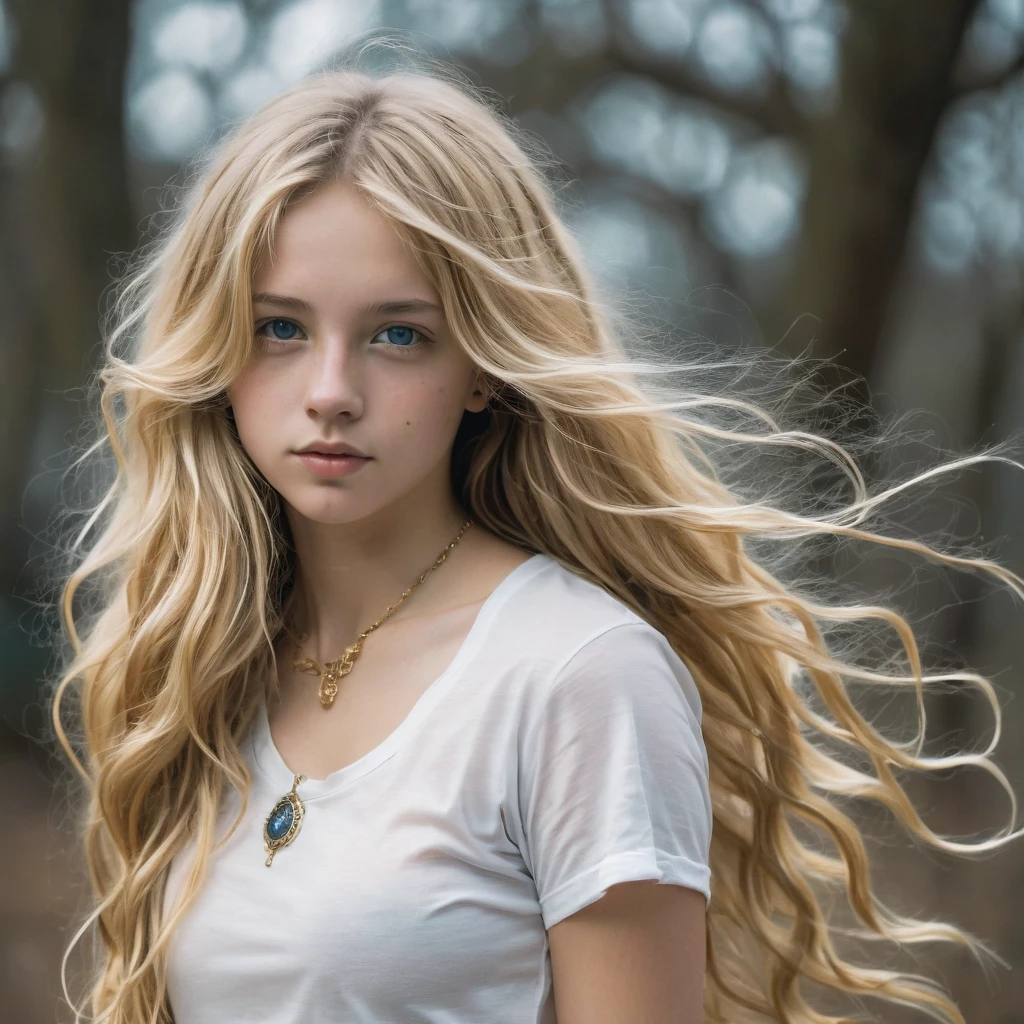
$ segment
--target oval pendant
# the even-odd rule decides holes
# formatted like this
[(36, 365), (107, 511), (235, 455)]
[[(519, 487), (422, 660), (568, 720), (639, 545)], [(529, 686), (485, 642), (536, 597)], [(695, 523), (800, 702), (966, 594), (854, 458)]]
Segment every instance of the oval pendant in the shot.
[(305, 780), (305, 776), (295, 775), (292, 789), (277, 802), (266, 817), (263, 827), (265, 850), (268, 854), (265, 864), (269, 867), (277, 850), (292, 843), (300, 828), (304, 813), (304, 804), (297, 794), (297, 787)]

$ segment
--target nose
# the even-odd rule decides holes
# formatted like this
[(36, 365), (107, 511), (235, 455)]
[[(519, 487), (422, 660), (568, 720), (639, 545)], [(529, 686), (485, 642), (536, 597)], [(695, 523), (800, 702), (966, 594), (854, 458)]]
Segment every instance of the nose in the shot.
[(306, 381), (305, 407), (310, 417), (331, 420), (342, 414), (353, 418), (362, 415), (363, 398), (363, 376), (362, 361), (357, 346), (348, 345), (342, 336), (332, 336), (314, 347), (308, 363), (309, 371)]

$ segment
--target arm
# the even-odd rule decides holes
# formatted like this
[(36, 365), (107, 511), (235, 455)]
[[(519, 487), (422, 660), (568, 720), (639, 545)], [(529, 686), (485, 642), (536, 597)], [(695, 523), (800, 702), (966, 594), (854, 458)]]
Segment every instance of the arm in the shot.
[(559, 1024), (703, 1024), (703, 989), (705, 962), (705, 894), (699, 891), (677, 885), (645, 880), (612, 885), (604, 896), (554, 925), (548, 931), (554, 993)]
[(614, 626), (583, 645), (558, 669), (541, 707), (524, 729), (520, 764), (525, 856), (536, 883), (550, 948), (552, 983), (559, 1024), (702, 1024), (707, 906), (710, 895), (709, 857), (712, 822), (707, 756), (700, 727), (700, 696), (690, 673), (663, 636), (645, 622)]

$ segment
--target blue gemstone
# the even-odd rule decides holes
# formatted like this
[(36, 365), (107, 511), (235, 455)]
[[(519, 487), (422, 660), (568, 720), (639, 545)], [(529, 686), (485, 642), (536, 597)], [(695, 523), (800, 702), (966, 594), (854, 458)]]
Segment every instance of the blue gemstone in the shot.
[(268, 835), (274, 840), (282, 838), (290, 829), (294, 819), (294, 812), (290, 801), (285, 800), (278, 804), (274, 809), (267, 826)]

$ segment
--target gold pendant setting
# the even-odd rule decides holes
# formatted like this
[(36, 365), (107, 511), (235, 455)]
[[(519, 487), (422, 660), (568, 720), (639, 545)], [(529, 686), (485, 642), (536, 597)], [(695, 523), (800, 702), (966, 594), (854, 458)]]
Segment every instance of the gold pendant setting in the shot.
[(321, 676), (318, 694), (322, 708), (330, 708), (333, 704), (339, 689), (338, 681), (352, 670), (356, 656), (360, 653), (362, 645), (361, 638), (347, 648), (341, 658), (327, 663), (322, 668), (312, 659), (303, 659), (294, 663), (297, 670)]
[(266, 818), (263, 829), (264, 835), (265, 850), (268, 854), (265, 864), (270, 867), (277, 850), (290, 844), (299, 832), (304, 814), (304, 804), (297, 794), (296, 789), (307, 777), (295, 774), (292, 789), (277, 802)]

